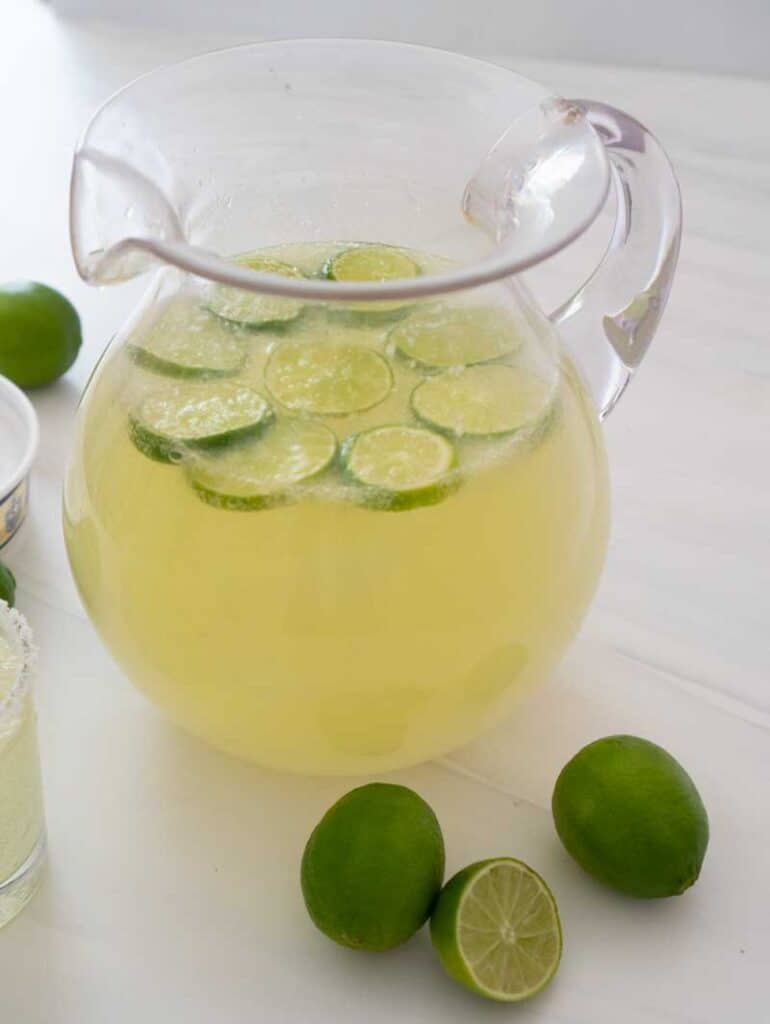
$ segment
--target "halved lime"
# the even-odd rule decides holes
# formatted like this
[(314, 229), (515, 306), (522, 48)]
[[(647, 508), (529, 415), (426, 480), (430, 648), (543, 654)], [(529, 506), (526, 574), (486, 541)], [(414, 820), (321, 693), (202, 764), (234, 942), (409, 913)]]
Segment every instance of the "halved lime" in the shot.
[(282, 343), (271, 353), (264, 374), (265, 383), (272, 396), (289, 410), (324, 415), (344, 415), (365, 410), (379, 404), (390, 392), (393, 382), (392, 372), (388, 363), (380, 354), (368, 348), (348, 343), (323, 341), (317, 342), (296, 341)]
[(436, 503), (447, 494), (453, 482), (450, 473), (456, 461), (454, 446), (447, 438), (426, 428), (394, 425), (377, 427), (363, 432), (349, 439), (344, 446), (343, 457), (345, 468), (350, 478), (362, 488), (366, 503), (378, 508), (400, 510)]
[(170, 462), (177, 461), (187, 447), (207, 448), (223, 446), (259, 432), (271, 419), (272, 411), (268, 402), (256, 390), (226, 382), (211, 384), (189, 384), (163, 390), (145, 398), (130, 416), (132, 440), (142, 453), (159, 461)]
[(442, 891), (431, 919), (431, 938), (443, 966), (453, 978), (475, 993), (500, 1002), (517, 1002), (533, 996), (547, 985), (557, 971), (562, 951), (562, 933), (557, 907), (549, 888), (537, 873), (521, 861), (506, 857), (477, 862), (463, 869), (450, 880)]
[[(399, 248), (383, 245), (358, 245), (346, 249), (327, 260), (322, 269), (322, 275), (332, 280), (346, 282), (383, 282), (413, 278), (422, 274), (421, 266), (413, 259)], [(411, 305), (401, 300), (386, 301), (362, 302), (336, 305), (330, 308), (330, 312), (341, 319), (375, 326), (401, 318)]]
[[(253, 292), (229, 286), (216, 286), (209, 299), (208, 309), (222, 319), (254, 329), (283, 328), (300, 316), (304, 304), (298, 300)], [(296, 267), (270, 257), (254, 253), (238, 257), (233, 262), (262, 273), (270, 273), (293, 278), (304, 278), (303, 272)]]
[(416, 415), (427, 424), (455, 436), (488, 437), (507, 434), (536, 426), (547, 416), (554, 398), (555, 384), (545, 380), (528, 370), (513, 366), (493, 364), (468, 367), (459, 371), (448, 371), (419, 383), (412, 393), (411, 404)]
[(128, 351), (136, 363), (147, 370), (172, 377), (202, 379), (236, 375), (244, 364), (247, 354), (246, 347), (234, 332), (204, 310), (187, 303), (171, 304), (141, 340), (128, 346)]
[(201, 498), (215, 507), (233, 510), (249, 510), (267, 508), (287, 501), (292, 487), (315, 476), (328, 467), (335, 455), (337, 446), (336, 437), (330, 429), (317, 420), (280, 420), (255, 441), (229, 448), (218, 454), (196, 455), (187, 462), (189, 480)]
[(484, 363), (512, 354), (520, 347), (522, 339), (514, 324), (501, 308), (468, 306), (451, 309), (440, 307), (426, 308), (390, 331), (388, 341), (399, 354), (427, 368), (438, 369)]

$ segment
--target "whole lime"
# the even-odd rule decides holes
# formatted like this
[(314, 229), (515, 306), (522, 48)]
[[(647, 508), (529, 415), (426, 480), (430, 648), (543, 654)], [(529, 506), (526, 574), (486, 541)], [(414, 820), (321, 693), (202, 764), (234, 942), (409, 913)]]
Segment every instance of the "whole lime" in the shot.
[(0, 563), (0, 599), (6, 602), (9, 606), (13, 606), (15, 597), (16, 581), (14, 576), (9, 568)]
[(356, 949), (386, 950), (405, 942), (427, 921), (438, 896), (443, 878), (445, 860), (443, 837), (434, 812), (417, 793), (401, 785), (374, 783), (350, 791), (328, 810), (308, 839), (302, 859), (301, 882), (306, 907), (315, 925), (334, 942)]
[(600, 881), (626, 894), (642, 898), (665, 897), (682, 893), (698, 879), (710, 835), (707, 814), (694, 783), (678, 761), (656, 744), (634, 736), (619, 735), (602, 738), (581, 749), (562, 769), (553, 791), (552, 808), (556, 829), (566, 849), (586, 871)]
[(81, 330), (79, 317), (73, 306), (63, 295), (43, 284), (23, 281), (0, 285), (0, 373), (21, 387), (34, 388), (49, 384), (61, 377), (75, 361), (81, 344)]

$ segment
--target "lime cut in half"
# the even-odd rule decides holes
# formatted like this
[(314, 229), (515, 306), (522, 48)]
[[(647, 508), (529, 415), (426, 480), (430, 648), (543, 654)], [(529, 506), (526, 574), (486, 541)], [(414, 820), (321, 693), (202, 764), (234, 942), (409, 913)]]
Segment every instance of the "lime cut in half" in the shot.
[(129, 354), (138, 365), (152, 372), (177, 378), (204, 379), (236, 375), (244, 365), (247, 354), (246, 347), (233, 331), (214, 318), (206, 310), (181, 304), (169, 307), (140, 341), (128, 347)]
[[(322, 276), (335, 281), (357, 283), (377, 283), (414, 278), (422, 274), (422, 269), (413, 258), (398, 248), (385, 245), (362, 245), (345, 249), (328, 259), (321, 271)], [(409, 308), (410, 304), (399, 300), (345, 304), (332, 307), (330, 311), (340, 319), (374, 326), (400, 319)]]
[(449, 974), (468, 989), (487, 998), (503, 1002), (517, 1002), (535, 995), (549, 983), (558, 968), (562, 950), (562, 935), (557, 907), (549, 888), (540, 876), (523, 862), (510, 858), (497, 858), (472, 864), (455, 875), (442, 890), (431, 920), (431, 939), (442, 963)]
[[(214, 288), (209, 299), (208, 308), (217, 316), (227, 321), (254, 329), (284, 328), (299, 317), (304, 305), (298, 300), (254, 292), (223, 285)], [(286, 277), (301, 278), (305, 276), (300, 269), (284, 262), (259, 254), (247, 254), (232, 261), (257, 272), (275, 274)]]
[(521, 346), (522, 338), (515, 325), (502, 309), (491, 307), (469, 307), (450, 309), (440, 307), (426, 308), (392, 329), (387, 341), (402, 356), (427, 369), (440, 369), (485, 363), (514, 353)]
[(255, 441), (229, 448), (219, 453), (200, 454), (189, 460), (187, 465), (190, 482), (201, 498), (215, 507), (234, 510), (250, 510), (268, 508), (288, 501), (292, 488), (321, 473), (333, 461), (337, 446), (336, 437), (328, 427), (316, 420), (279, 420)]
[(143, 454), (158, 461), (169, 462), (179, 461), (186, 448), (211, 448), (224, 446), (253, 435), (262, 430), (272, 417), (272, 411), (268, 402), (256, 390), (228, 382), (211, 382), (200, 384), (178, 385), (153, 394), (145, 398), (130, 416), (131, 436), (134, 443)]
[(455, 481), (451, 475), (456, 459), (454, 447), (447, 438), (426, 428), (394, 425), (377, 427), (354, 436), (344, 445), (343, 458), (347, 474), (361, 488), (365, 503), (383, 509), (400, 510), (436, 503), (446, 496)]
[(272, 396), (286, 408), (293, 411), (321, 415), (344, 415), (365, 410), (378, 404), (386, 398), (393, 385), (392, 372), (388, 363), (380, 354), (368, 348), (348, 343), (323, 341), (315, 342), (296, 341), (279, 344), (271, 354), (265, 369), (265, 383)]
[(413, 391), (411, 401), (413, 410), (420, 420), (437, 429), (455, 436), (488, 437), (509, 434), (539, 426), (548, 415), (554, 399), (555, 381), (546, 381), (528, 370), (503, 364), (469, 366), (459, 371), (448, 371), (422, 381)]

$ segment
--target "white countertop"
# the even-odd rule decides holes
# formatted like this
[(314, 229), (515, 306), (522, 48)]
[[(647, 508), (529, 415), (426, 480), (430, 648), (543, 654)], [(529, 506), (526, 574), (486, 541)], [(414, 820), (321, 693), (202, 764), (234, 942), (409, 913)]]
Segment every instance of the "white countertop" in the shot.
[[(554, 678), (509, 724), (448, 759), (397, 775), (432, 802), (444, 827), (451, 871), (473, 859), (496, 854), (518, 855), (543, 872), (555, 892), (565, 923), (565, 956), (555, 984), (533, 1003), (507, 1012), (518, 1020), (566, 1024), (762, 1024), (769, 1020), (770, 876), (765, 860), (770, 837), (770, 343), (766, 333), (770, 307), (770, 138), (763, 126), (770, 101), (770, 82), (506, 58), (508, 63), (568, 95), (589, 96), (623, 107), (653, 128), (672, 156), (682, 182), (686, 236), (669, 311), (640, 375), (606, 425), (614, 495), (612, 544), (602, 585), (581, 635)], [(42, 445), (34, 476), (33, 514), (24, 543), (9, 560), (19, 579), (18, 604), (32, 622), (42, 654), (39, 687), (40, 729), (51, 847), (50, 872), (34, 903), (0, 935), (0, 1021), (15, 1024), (316, 1022), (481, 1021), (507, 1013), (467, 996), (443, 976), (423, 931), (409, 946), (381, 957), (349, 953), (326, 941), (307, 921), (299, 893), (298, 864), (305, 838), (320, 815), (350, 782), (273, 775), (219, 755), (172, 728), (122, 679), (82, 612), (69, 577), (59, 525), (60, 488), (76, 400), (95, 360), (142, 290), (142, 283), (97, 292), (80, 283), (71, 264), (66, 229), (69, 157), (90, 110), (111, 90), (143, 69), (229, 40), (61, 24), (28, 0), (0, 0), (0, 100), (4, 142), (0, 164), (0, 281), (29, 276), (68, 293), (83, 315), (86, 342), (76, 368), (57, 386), (31, 396), (41, 417)], [(701, 880), (685, 897), (641, 904), (611, 894), (581, 875), (555, 839), (548, 803), (557, 770), (584, 741), (616, 730), (643, 734), (669, 748), (694, 776), (711, 815), (712, 837)], [(550, 287), (566, 292), (567, 271), (556, 270)]]

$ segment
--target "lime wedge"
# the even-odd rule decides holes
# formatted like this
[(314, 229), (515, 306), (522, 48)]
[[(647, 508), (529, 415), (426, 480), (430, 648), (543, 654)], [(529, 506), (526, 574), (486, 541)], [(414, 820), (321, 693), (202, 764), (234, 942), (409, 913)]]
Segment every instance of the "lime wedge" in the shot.
[(178, 303), (169, 306), (140, 342), (128, 346), (129, 353), (138, 365), (153, 372), (173, 377), (202, 379), (236, 375), (243, 366), (247, 354), (245, 346), (233, 332), (203, 310), (186, 303)]
[[(384, 245), (359, 245), (346, 249), (327, 260), (321, 271), (322, 275), (332, 280), (344, 282), (383, 282), (413, 278), (421, 274), (421, 268), (413, 259), (400, 249)], [(410, 304), (398, 300), (343, 304), (331, 307), (330, 312), (340, 319), (375, 326), (398, 319), (408, 310)]]
[(259, 393), (250, 388), (225, 382), (182, 385), (153, 394), (144, 399), (130, 417), (132, 441), (142, 453), (158, 461), (169, 462), (179, 461), (186, 447), (206, 448), (223, 446), (257, 433), (268, 423), (272, 415), (270, 406)]
[(520, 347), (522, 340), (513, 323), (503, 310), (486, 307), (462, 307), (454, 309), (435, 307), (423, 310), (391, 330), (387, 340), (399, 354), (426, 368), (438, 369), (483, 363), (511, 354)]
[(553, 402), (555, 387), (554, 382), (547, 382), (530, 371), (507, 365), (482, 365), (468, 367), (458, 372), (448, 371), (423, 381), (413, 391), (411, 401), (413, 409), (417, 416), (429, 425), (455, 436), (493, 437), (535, 427), (545, 419)]
[(454, 482), (449, 475), (455, 463), (454, 445), (443, 436), (425, 428), (402, 426), (380, 426), (351, 437), (344, 447), (343, 454), (344, 463), (348, 476), (362, 488), (366, 503), (378, 508), (400, 510), (438, 502), (447, 494)]
[(453, 978), (475, 993), (500, 1002), (517, 1002), (533, 996), (547, 985), (557, 971), (562, 951), (562, 936), (557, 906), (547, 885), (537, 873), (520, 861), (510, 858), (497, 858), (472, 864), (455, 875), (442, 891), (431, 919), (431, 938), (443, 966)]
[[(296, 319), (302, 311), (303, 303), (297, 300), (252, 292), (228, 286), (216, 286), (209, 299), (208, 309), (222, 319), (254, 329), (271, 328), (283, 328)], [(270, 273), (293, 278), (302, 278), (306, 276), (298, 268), (266, 256), (255, 254), (247, 254), (232, 261), (262, 273)]]
[(420, 266), (409, 256), (398, 248), (382, 245), (361, 245), (346, 249), (330, 258), (325, 265), (322, 272), (325, 276), (333, 280), (351, 282), (383, 282), (419, 276), (421, 272)]
[(313, 420), (283, 420), (276, 423), (254, 442), (232, 447), (218, 454), (203, 454), (192, 456), (187, 465), (190, 482), (201, 498), (215, 507), (233, 510), (248, 510), (268, 508), (288, 500), (292, 488), (322, 472), (331, 462), (336, 452), (337, 443), (334, 433), (323, 424)]
[(368, 348), (347, 343), (298, 341), (281, 343), (272, 353), (265, 368), (264, 380), (273, 398), (290, 410), (323, 415), (344, 415), (365, 410), (379, 404), (390, 392), (393, 382), (392, 372), (388, 363), (380, 354)]

